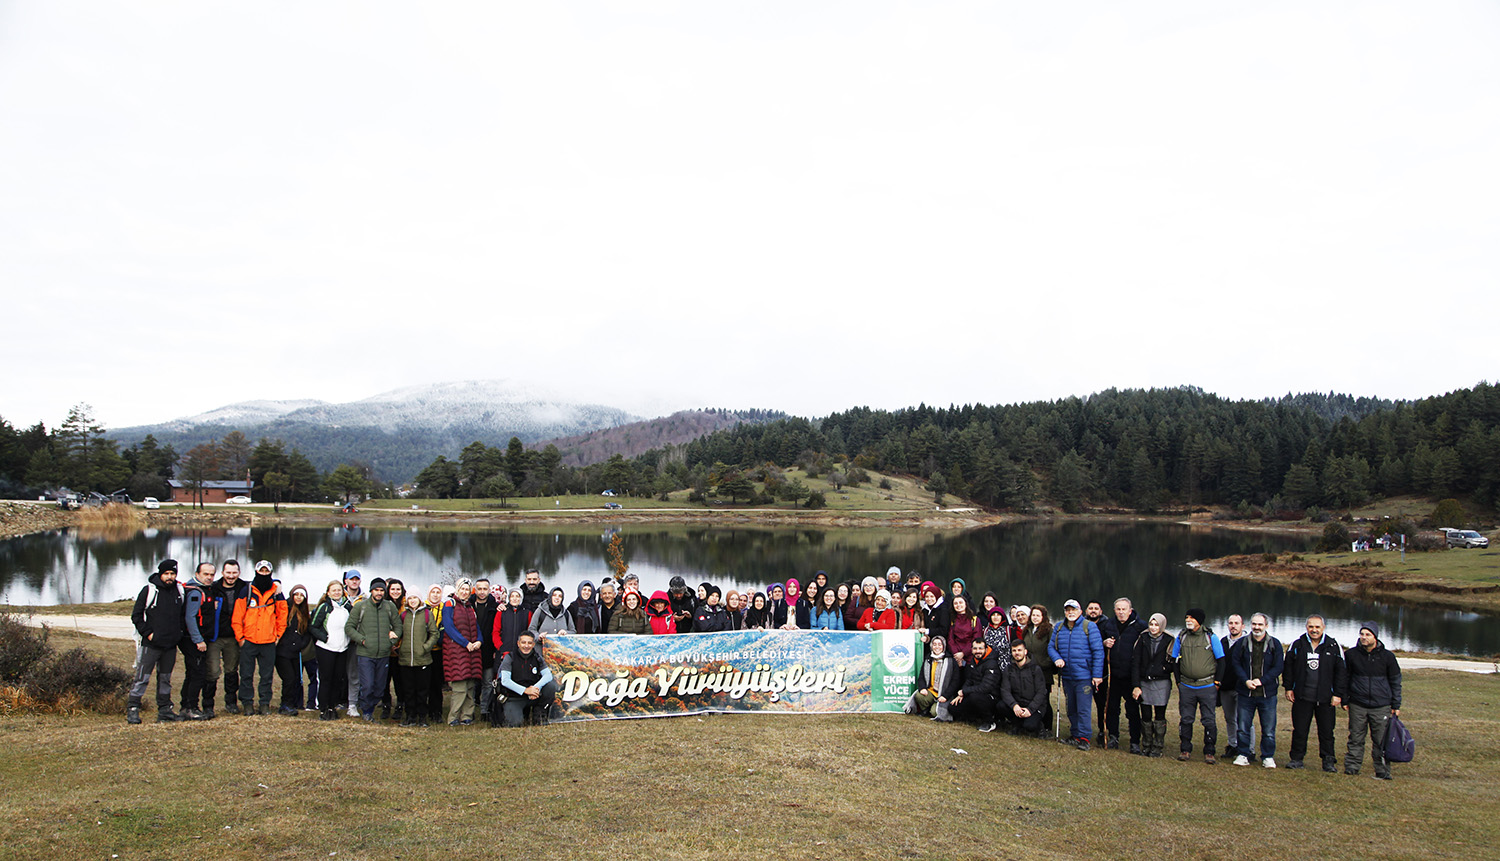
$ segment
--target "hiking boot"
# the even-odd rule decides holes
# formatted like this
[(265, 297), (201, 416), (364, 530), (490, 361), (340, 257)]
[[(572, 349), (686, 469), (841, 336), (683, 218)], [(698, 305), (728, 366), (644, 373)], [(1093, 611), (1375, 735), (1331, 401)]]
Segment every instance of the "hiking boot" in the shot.
[(1204, 764), (1213, 765), (1217, 764), (1217, 757), (1211, 752), (1204, 754)]
[(1191, 757), (1191, 751), (1181, 751), (1177, 757), (1178, 761), (1183, 762), (1190, 761)]
[(200, 719), (205, 721), (214, 719), (216, 717), (214, 709), (210, 706), (202, 710)]
[(1290, 760), (1287, 764), (1286, 768), (1291, 770), (1302, 769), (1304, 768), (1304, 763), (1300, 760)]
[(1143, 750), (1139, 742), (1130, 744), (1128, 752), (1133, 755), (1143, 755)]
[(1381, 780), (1390, 781), (1394, 779), (1388, 769), (1376, 769), (1375, 778)]
[(324, 721), (329, 721), (333, 719), (332, 713), (328, 710), (324, 709), (319, 711), (319, 720)]
[(415, 722), (410, 718), (404, 718), (400, 721), (399, 726), (403, 728), (409, 728), (415, 726)]
[(271, 712), (268, 702), (267, 704), (262, 704), (256, 708), (255, 714), (259, 716), (269, 716)]
[(1080, 738), (1076, 740), (1076, 748), (1081, 751), (1089, 751), (1091, 748), (1090, 742), (1088, 738)]
[(1337, 773), (1337, 764), (1335, 758), (1331, 757), (1322, 759), (1322, 770), (1327, 773)]
[(1357, 776), (1360, 772), (1360, 768), (1356, 767), (1351, 767), (1345, 766), (1344, 772), (1346, 775)]
[(1076, 739), (1059, 736), (1055, 739), (1058, 743), (1066, 745), (1076, 745)]
[(196, 709), (188, 708), (181, 712), (182, 719), (186, 721), (200, 721), (205, 719), (202, 712)]
[(1229, 745), (1224, 748), (1224, 751), (1221, 756), (1226, 759), (1236, 757), (1240, 755), (1235, 745)]
[(126, 715), (127, 723), (134, 725), (141, 723), (140, 710), (139, 705), (128, 705)]
[(364, 721), (368, 723), (374, 723), (375, 721), (374, 717), (373, 713), (363, 714), (359, 717)]
[(1243, 755), (1239, 755), (1234, 758), (1232, 764), (1235, 766), (1249, 766), (1249, 758)]
[(169, 708), (163, 711), (159, 711), (156, 720), (158, 722), (179, 722), (182, 718)]
[(429, 728), (430, 726), (428, 721), (425, 717), (418, 720), (418, 728)]
[(1106, 749), (1111, 750), (1118, 750), (1120, 746), (1118, 735), (1112, 735), (1108, 737)]
[(380, 720), (384, 721), (390, 719), (391, 713), (391, 708), (388, 706), (383, 706), (381, 710), (381, 715)]
[(233, 715), (238, 715), (241, 713), (238, 704), (231, 702), (225, 705), (224, 710), (226, 714)]

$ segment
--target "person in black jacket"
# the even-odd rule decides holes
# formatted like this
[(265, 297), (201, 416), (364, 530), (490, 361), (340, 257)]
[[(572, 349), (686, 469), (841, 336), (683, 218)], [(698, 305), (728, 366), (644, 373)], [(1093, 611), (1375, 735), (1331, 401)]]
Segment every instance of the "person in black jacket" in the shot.
[(543, 604), (547, 601), (549, 592), (543, 583), (537, 569), (532, 568), (525, 571), (523, 584), (521, 588), (523, 595), (523, 605), (528, 615), (532, 614)]
[(692, 630), (693, 616), (697, 606), (694, 593), (687, 587), (684, 579), (680, 576), (673, 576), (669, 582), (668, 597), (673, 619), (676, 625), (676, 630), (680, 633), (686, 633)]
[(232, 617), (236, 600), (248, 596), (249, 583), (240, 579), (240, 567), (237, 560), (231, 559), (220, 564), (220, 576), (204, 593), (203, 625), (199, 629), (207, 645), (207, 673), (204, 686), (204, 717), (211, 720), (214, 716), (214, 706), (219, 677), (223, 677), (225, 712), (238, 715), (239, 665), (239, 644), (232, 631)]
[(1166, 711), (1171, 691), (1171, 676), (1176, 667), (1171, 655), (1172, 636), (1166, 631), (1166, 617), (1159, 612), (1150, 617), (1146, 631), (1137, 638), (1131, 670), (1132, 697), (1143, 707), (1152, 711), (1142, 713), (1143, 735), (1142, 755), (1157, 758), (1162, 757), (1167, 730)]
[(1292, 703), (1293, 732), (1290, 745), (1288, 769), (1303, 769), (1310, 725), (1316, 720), (1318, 732), (1319, 752), (1324, 772), (1336, 772), (1333, 732), (1335, 723), (1335, 710), (1343, 703), (1340, 694), (1344, 689), (1346, 670), (1341, 649), (1333, 638), (1325, 635), (1325, 619), (1317, 614), (1307, 617), (1306, 633), (1294, 642), (1285, 657), (1284, 684), (1287, 700)]
[(499, 598), (492, 592), (490, 579), (481, 577), (474, 582), (474, 608), (479, 632), (483, 635), (481, 645), (482, 678), (480, 684), (480, 715), (489, 715), (491, 711), (491, 702), (494, 692), (494, 681), (497, 674), (495, 649), (496, 645), (491, 635), (495, 627), (495, 620), (501, 608)]
[(1139, 703), (1131, 694), (1136, 641), (1147, 627), (1138, 617), (1129, 598), (1121, 597), (1114, 602), (1114, 617), (1101, 620), (1101, 633), (1106, 651), (1106, 679), (1101, 688), (1105, 693), (1106, 709), (1104, 718), (1108, 749), (1119, 749), (1120, 713), (1123, 702), (1129, 737), (1129, 752), (1138, 755), (1142, 752), (1140, 744), (1142, 729)]
[(1384, 749), (1391, 716), (1399, 716), (1402, 699), (1401, 672), (1396, 658), (1378, 639), (1378, 628), (1374, 622), (1364, 622), (1360, 628), (1358, 645), (1345, 651), (1344, 655), (1347, 671), (1342, 705), (1349, 712), (1349, 729), (1345, 761), (1345, 774), (1358, 775), (1363, 761), (1366, 733), (1370, 736), (1375, 776), (1380, 779), (1392, 780)]
[(698, 608), (694, 615), (692, 632), (720, 632), (730, 630), (728, 618), (724, 610), (719, 604), (721, 593), (719, 587), (708, 583), (705, 602)]
[(981, 732), (992, 732), (996, 727), (996, 710), (999, 699), (1002, 674), (997, 655), (986, 645), (982, 637), (975, 640), (971, 648), (970, 659), (961, 669), (962, 686), (949, 703), (948, 711), (953, 719), (975, 722)]
[(278, 639), (276, 647), (275, 667), (282, 686), (278, 714), (295, 717), (304, 706), (303, 688), (301, 683), (302, 671), (302, 652), (313, 642), (311, 630), (311, 609), (306, 588), (300, 584), (293, 587), (288, 597), (287, 610), (287, 626)]
[(1048, 690), (1045, 673), (1039, 664), (1030, 660), (1025, 642), (1017, 640), (1011, 643), (1011, 667), (1004, 673), (1001, 684), (1001, 707), (999, 714), (1004, 718), (1013, 733), (1043, 734)]
[(131, 613), (131, 620), (138, 634), (137, 654), (133, 682), (128, 694), (127, 723), (141, 724), (140, 712), (142, 699), (154, 671), (157, 679), (157, 722), (172, 722), (181, 719), (172, 709), (172, 689), (171, 674), (175, 666), (177, 645), (184, 635), (186, 623), (185, 601), (183, 593), (177, 582), (178, 564), (175, 559), (166, 559), (159, 564), (156, 573), (148, 577), (148, 583), (138, 594)]

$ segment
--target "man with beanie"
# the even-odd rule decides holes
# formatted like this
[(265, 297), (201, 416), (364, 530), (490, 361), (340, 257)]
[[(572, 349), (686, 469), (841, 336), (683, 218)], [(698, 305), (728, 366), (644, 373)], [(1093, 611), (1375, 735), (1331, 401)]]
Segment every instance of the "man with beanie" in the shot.
[[(271, 562), (264, 560), (255, 563), (254, 574), (246, 596), (236, 600), (232, 622), (233, 633), (240, 646), (240, 679), (239, 700), (246, 714), (269, 715), (275, 659), (276, 644), (286, 626), (287, 608), (285, 597), (280, 590), (280, 581), (273, 579)], [(260, 674), (258, 687), (252, 692), (257, 666)], [(252, 710), (253, 693), (258, 695), (258, 707)]]
[(1192, 736), (1195, 711), (1200, 714), (1204, 732), (1203, 745), (1205, 764), (1216, 764), (1217, 725), (1216, 714), (1219, 686), (1223, 680), (1225, 658), (1221, 642), (1206, 625), (1206, 612), (1199, 607), (1187, 610), (1184, 629), (1173, 642), (1169, 656), (1177, 665), (1179, 704), (1180, 761), (1189, 761), (1193, 749)]
[(1059, 738), (1059, 742), (1072, 744), (1082, 751), (1090, 750), (1092, 692), (1101, 685), (1104, 669), (1104, 649), (1098, 626), (1084, 618), (1078, 600), (1070, 599), (1064, 603), (1064, 620), (1055, 626), (1048, 647), (1048, 656), (1060, 671), (1058, 675), (1064, 692), (1068, 712), (1070, 732), (1067, 739)]
[(359, 715), (364, 721), (373, 722), (374, 709), (387, 685), (391, 645), (400, 638), (400, 626), (398, 610), (391, 601), (385, 600), (386, 584), (384, 579), (377, 577), (371, 581), (368, 597), (353, 606), (344, 628), (350, 640), (355, 644), (358, 663), (360, 696), (357, 705)]
[(1239, 679), (1236, 701), (1237, 712), (1234, 766), (1247, 766), (1255, 749), (1253, 738), (1254, 718), (1258, 713), (1261, 723), (1260, 756), (1263, 768), (1276, 768), (1274, 759), (1277, 716), (1277, 689), (1283, 668), (1283, 648), (1279, 641), (1268, 633), (1269, 618), (1263, 613), (1252, 614), (1250, 633), (1236, 642), (1229, 659), (1233, 666), (1233, 677)]
[(1311, 725), (1316, 719), (1318, 734), (1319, 754), (1324, 772), (1337, 772), (1333, 736), (1336, 710), (1342, 703), (1340, 693), (1344, 690), (1346, 670), (1341, 649), (1332, 637), (1325, 635), (1325, 618), (1315, 613), (1306, 620), (1306, 632), (1293, 643), (1285, 658), (1284, 685), (1286, 696), (1292, 707), (1293, 730), (1287, 768), (1302, 769)]
[(201, 700), (208, 711), (212, 712), (213, 690), (209, 690), (205, 696), (208, 645), (203, 628), (208, 621), (204, 613), (207, 591), (212, 588), (215, 568), (212, 562), (200, 562), (193, 577), (183, 584), (185, 604), (186, 636), (179, 641), (179, 648), (182, 653), (184, 669), (184, 679), (180, 698), (181, 715), (184, 720), (204, 720), (208, 715), (198, 708)]
[(1343, 705), (1349, 715), (1349, 730), (1345, 762), (1345, 774), (1358, 775), (1363, 761), (1366, 733), (1370, 737), (1376, 779), (1392, 780), (1385, 749), (1390, 717), (1399, 715), (1402, 698), (1401, 672), (1396, 657), (1378, 640), (1378, 629), (1374, 621), (1361, 624), (1357, 645), (1345, 651), (1344, 656), (1347, 671)]
[(131, 613), (131, 620), (138, 634), (134, 679), (128, 693), (127, 723), (141, 724), (140, 712), (142, 699), (154, 671), (157, 679), (156, 701), (158, 722), (179, 721), (179, 716), (172, 711), (172, 689), (171, 674), (175, 664), (176, 648), (183, 635), (185, 623), (185, 607), (183, 593), (177, 581), (178, 563), (172, 559), (166, 559), (159, 564), (156, 572), (148, 578), (148, 583), (138, 594)]

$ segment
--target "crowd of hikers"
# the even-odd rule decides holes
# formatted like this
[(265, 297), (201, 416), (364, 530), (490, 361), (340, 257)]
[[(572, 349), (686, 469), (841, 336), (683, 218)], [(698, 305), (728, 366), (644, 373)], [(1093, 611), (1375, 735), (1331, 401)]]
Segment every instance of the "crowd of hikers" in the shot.
[[(1203, 760), (1217, 763), (1219, 713), (1233, 764), (1274, 768), (1279, 690), (1290, 703), (1293, 728), (1287, 768), (1302, 768), (1313, 725), (1323, 771), (1338, 771), (1333, 732), (1338, 708), (1349, 714), (1344, 773), (1359, 774), (1368, 738), (1376, 777), (1392, 778), (1383, 751), (1389, 718), (1401, 709), (1401, 669), (1372, 621), (1361, 625), (1358, 643), (1344, 650), (1324, 631), (1324, 619), (1314, 614), (1289, 649), (1271, 634), (1266, 614), (1230, 615), (1223, 637), (1209, 630), (1203, 609), (1187, 608), (1180, 633), (1172, 634), (1162, 612), (1141, 621), (1132, 600), (1065, 602), (1058, 621), (1043, 604), (1006, 606), (991, 592), (975, 601), (961, 578), (940, 587), (914, 570), (833, 583), (823, 571), (752, 592), (726, 591), (706, 581), (691, 589), (681, 576), (647, 596), (634, 574), (579, 584), (571, 601), (561, 586), (547, 589), (534, 568), (509, 592), (483, 578), (410, 590), (400, 579), (364, 578), (353, 569), (312, 596), (301, 584), (284, 593), (270, 562), (261, 560), (246, 580), (237, 561), (203, 562), (179, 584), (176, 560), (164, 560), (137, 597), (131, 616), (140, 637), (126, 720), (139, 724), (142, 699), (155, 671), (157, 721), (212, 720), (221, 677), (226, 714), (271, 714), (272, 670), (281, 678), (280, 715), (316, 710), (325, 721), (342, 715), (422, 727), (445, 718), (450, 726), (544, 722), (554, 713), (557, 688), (540, 646), (550, 636), (606, 634), (652, 635), (743, 630), (918, 631), (925, 646), (907, 713), (1045, 737), (1088, 751), (1092, 745), (1160, 758), (1168, 739), (1167, 707), (1175, 689), (1178, 700), (1178, 760), (1192, 760), (1195, 722), (1202, 725)], [(178, 711), (174, 711), (171, 675), (179, 652), (185, 664)], [(1054, 715), (1052, 690), (1061, 689), (1063, 709)], [(1262, 723), (1256, 749), (1254, 719)]]

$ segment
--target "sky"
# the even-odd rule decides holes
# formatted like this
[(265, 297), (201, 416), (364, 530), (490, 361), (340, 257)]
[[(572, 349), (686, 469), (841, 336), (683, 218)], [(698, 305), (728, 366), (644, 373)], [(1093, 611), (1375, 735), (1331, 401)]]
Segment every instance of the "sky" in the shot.
[(493, 377), (651, 415), (689, 407), (773, 408), (811, 417), (846, 408), (1042, 401), (1114, 388), (1192, 385), (1235, 399), (1317, 390), (1414, 399), (1499, 378), (1492, 329), (1500, 254), (1500, 5), (1484, 2), (1041, 3), (741, 2), (358, 3), (0, 2), (0, 406), (12, 425), (57, 424), (81, 401), (108, 427), (153, 423), (249, 399), (355, 400), (407, 385)]

